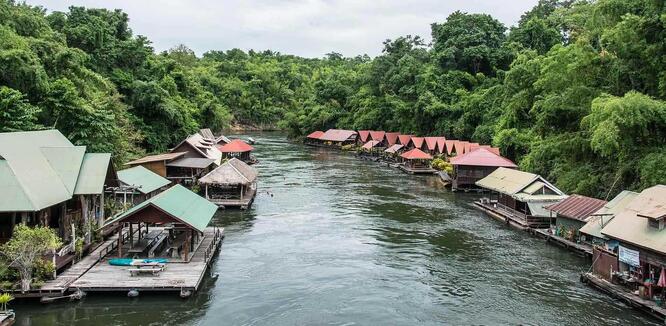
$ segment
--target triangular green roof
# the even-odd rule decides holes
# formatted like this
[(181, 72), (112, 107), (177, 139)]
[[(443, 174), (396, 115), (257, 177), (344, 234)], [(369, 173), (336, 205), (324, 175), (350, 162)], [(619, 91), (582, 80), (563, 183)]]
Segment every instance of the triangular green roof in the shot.
[(161, 193), (133, 207), (127, 211), (115, 217), (107, 222), (107, 225), (114, 223), (119, 222), (149, 206), (153, 206), (157, 208), (173, 218), (201, 232), (207, 227), (218, 208), (219, 207), (181, 185), (176, 185)]
[[(41, 149), (45, 147), (74, 147), (58, 130), (43, 130), (41, 131), (0, 133), (0, 156), (4, 166), (0, 172), (0, 212), (23, 211), (36, 211), (70, 199), (72, 192), (67, 188), (60, 175), (49, 161)], [(63, 174), (67, 170), (63, 165)], [(16, 194), (17, 190), (23, 194)]]
[(44, 156), (57, 174), (69, 192), (69, 196), (73, 195), (82, 163), (86, 148), (85, 146), (71, 146), (69, 147), (42, 147), (40, 148)]
[(75, 195), (95, 194), (102, 194), (103, 192), (104, 185), (109, 167), (111, 155), (110, 153), (86, 153), (83, 158), (74, 192)]
[(137, 187), (140, 192), (144, 194), (147, 194), (167, 185), (170, 184), (169, 180), (139, 165), (128, 169), (122, 170), (117, 172), (118, 176), (118, 180), (127, 185)]

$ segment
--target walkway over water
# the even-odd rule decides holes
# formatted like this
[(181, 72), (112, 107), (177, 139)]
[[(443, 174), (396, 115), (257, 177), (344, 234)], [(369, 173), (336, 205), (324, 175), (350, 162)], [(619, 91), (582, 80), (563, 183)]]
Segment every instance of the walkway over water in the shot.
[(108, 325), (164, 324), (171, 325), (412, 325), (518, 325), (639, 325), (660, 323), (579, 282), (580, 273), (589, 270), (589, 261), (563, 249), (489, 218), (468, 204), (480, 195), (447, 192), (436, 176), (413, 176), (377, 163), (357, 159), (354, 155), (289, 143), (282, 134), (254, 134), (260, 177), (256, 200), (249, 210), (220, 210), (214, 220), (216, 225), (225, 227), (224, 246), (212, 268), (218, 279), (205, 278), (197, 292), (185, 301), (174, 295), (142, 295), (137, 299), (91, 294), (80, 303), (34, 304), (13, 304), (18, 316), (17, 325)]

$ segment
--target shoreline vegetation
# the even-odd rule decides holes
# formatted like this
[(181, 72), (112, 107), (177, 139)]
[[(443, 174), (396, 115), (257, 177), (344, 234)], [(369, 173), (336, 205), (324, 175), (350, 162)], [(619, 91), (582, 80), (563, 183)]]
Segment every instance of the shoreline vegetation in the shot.
[(0, 110), (0, 132), (56, 128), (77, 145), (85, 145), (95, 152), (111, 152), (116, 165), (149, 153), (163, 152), (203, 126), (216, 131), (246, 129), (281, 129), (297, 139), (313, 131), (334, 128), (361, 130), (394, 130), (407, 134), (440, 134), (452, 139), (465, 139), (502, 148), (502, 155), (516, 162), (521, 169), (545, 176), (563, 190), (607, 199), (625, 189), (641, 190), (653, 184), (666, 183), (666, 146), (666, 55), (664, 1), (638, 0), (603, 0), (597, 1), (543, 0), (522, 15), (516, 26), (507, 27), (490, 15), (456, 12), (431, 25), (431, 43), (413, 34), (384, 41), (382, 54), (373, 58), (366, 55), (347, 57), (333, 51), (322, 58), (305, 58), (271, 51), (209, 50), (199, 57), (183, 44), (157, 54), (146, 37), (132, 33), (129, 16), (122, 11), (71, 6), (67, 12), (47, 12), (44, 8), (9, 0), (0, 0)]

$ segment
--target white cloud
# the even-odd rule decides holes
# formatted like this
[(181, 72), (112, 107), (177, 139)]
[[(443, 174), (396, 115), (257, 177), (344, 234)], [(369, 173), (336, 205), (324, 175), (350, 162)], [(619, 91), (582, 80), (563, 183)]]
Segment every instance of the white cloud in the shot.
[(234, 48), (262, 50), (266, 49), (309, 57), (320, 57), (329, 52), (339, 52), (347, 56), (366, 54), (373, 56), (381, 53), (383, 40), (411, 34), (430, 40), (430, 23), (444, 21), (449, 14), (456, 10), (474, 13), (485, 13), (490, 14), (508, 26), (514, 25), (522, 14), (536, 4), (537, 0), (513, 0), (507, 1), (485, 0), (377, 0), (371, 1), (355, 0), (197, 0), (117, 0), (113, 1), (93, 0), (60, 1), (56, 0), (27, 0), (30, 4), (41, 5), (50, 10), (66, 11), (69, 6), (103, 7), (110, 9), (118, 8), (128, 13), (133, 33), (148, 36), (157, 51), (165, 50), (181, 42), (200, 54), (208, 50), (225, 50)]

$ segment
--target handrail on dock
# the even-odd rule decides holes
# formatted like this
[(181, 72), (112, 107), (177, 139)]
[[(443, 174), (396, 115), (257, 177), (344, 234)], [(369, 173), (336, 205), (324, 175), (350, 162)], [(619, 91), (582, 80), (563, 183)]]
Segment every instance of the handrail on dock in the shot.
[[(118, 244), (118, 240), (116, 240), (111, 242), (111, 243), (101, 250), (100, 251), (98, 259), (97, 257), (97, 262), (101, 261), (104, 257), (117, 248)], [(142, 235), (147, 234), (147, 230), (134, 230), (131, 234), (128, 232), (123, 232), (123, 234), (118, 236), (122, 236), (122, 238), (121, 242), (124, 243), (128, 241), (130, 237), (133, 237), (137, 232), (141, 232)]]
[(218, 228), (215, 228), (214, 234), (213, 235), (213, 239), (206, 249), (204, 253), (204, 262), (208, 262), (209, 257), (213, 254), (221, 236), (221, 233)]

